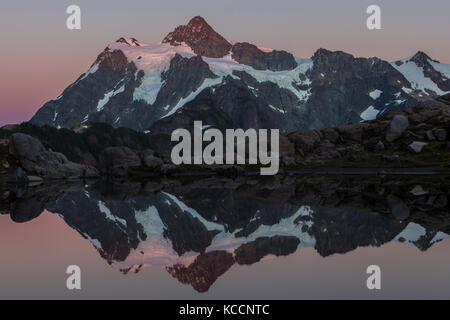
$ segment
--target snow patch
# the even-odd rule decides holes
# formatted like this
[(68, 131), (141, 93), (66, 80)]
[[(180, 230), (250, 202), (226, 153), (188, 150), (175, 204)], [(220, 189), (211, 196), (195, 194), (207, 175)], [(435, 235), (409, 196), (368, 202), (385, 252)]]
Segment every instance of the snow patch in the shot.
[(434, 69), (442, 74), (446, 77), (450, 79), (450, 64), (448, 64), (438, 63), (431, 60), (428, 60), (428, 61)]
[(108, 207), (105, 206), (107, 205), (103, 202), (99, 200), (98, 203), (98, 207), (101, 212), (105, 214), (106, 218), (125, 227), (125, 228), (127, 227), (127, 223), (126, 220), (120, 218), (112, 214)]
[(105, 94), (104, 98), (100, 99), (96, 108), (97, 112), (99, 112), (103, 110), (104, 106), (108, 103), (111, 98), (118, 94), (123, 92), (125, 89), (125, 85), (124, 85), (119, 88), (120, 89), (110, 91)]
[(203, 82), (201, 86), (194, 91), (190, 93), (187, 97), (183, 98), (178, 102), (176, 106), (165, 115), (160, 118), (161, 119), (165, 118), (170, 116), (176, 112), (183, 106), (187, 103), (195, 99), (200, 92), (209, 87), (211, 87), (221, 83), (222, 82), (222, 78), (210, 79), (212, 78), (208, 78), (203, 81)]
[(380, 112), (380, 111), (376, 109), (372, 106), (369, 106), (366, 110), (362, 112), (360, 116), (363, 121), (375, 120), (378, 115)]
[(372, 90), (374, 91), (369, 92), (369, 96), (374, 100), (376, 100), (380, 97), (383, 92), (383, 91), (376, 89), (377, 90)]
[(269, 104), (269, 107), (274, 110), (281, 113), (285, 114), (287, 112), (283, 110), (275, 107), (274, 106)]
[(194, 209), (189, 207), (173, 195), (165, 192), (161, 192), (165, 195), (171, 200), (183, 211), (188, 213), (199, 220), (208, 230), (213, 231), (215, 230), (224, 231), (224, 226), (216, 223), (211, 222), (205, 219)]
[(394, 241), (402, 242), (399, 240), (402, 238), (406, 240), (404, 242), (411, 244), (412, 244), (420, 239), (421, 237), (426, 235), (426, 229), (423, 227), (415, 223), (410, 222), (407, 226), (401, 233), (394, 238)]

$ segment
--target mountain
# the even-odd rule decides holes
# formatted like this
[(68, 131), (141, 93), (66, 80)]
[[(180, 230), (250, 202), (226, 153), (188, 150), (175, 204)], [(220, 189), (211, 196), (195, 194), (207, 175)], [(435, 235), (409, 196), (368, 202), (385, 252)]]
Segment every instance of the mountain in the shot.
[(122, 38), (108, 45), (86, 73), (82, 75), (55, 100), (47, 102), (29, 122), (38, 125), (48, 125), (60, 128), (71, 128), (86, 122), (104, 122), (116, 127), (127, 127), (140, 131), (167, 133), (175, 128), (192, 126), (193, 120), (204, 120), (208, 125), (231, 128), (280, 128), (282, 132), (339, 125), (373, 119), (387, 112), (411, 107), (421, 100), (429, 99), (450, 91), (450, 65), (441, 64), (420, 51), (411, 58), (401, 60), (390, 63), (377, 58), (357, 58), (347, 53), (320, 49), (309, 59), (300, 59), (287, 52), (262, 48), (246, 42), (236, 43), (227, 40), (219, 34), (201, 17), (195, 17), (186, 25), (178, 27), (157, 44), (144, 44), (133, 38)]

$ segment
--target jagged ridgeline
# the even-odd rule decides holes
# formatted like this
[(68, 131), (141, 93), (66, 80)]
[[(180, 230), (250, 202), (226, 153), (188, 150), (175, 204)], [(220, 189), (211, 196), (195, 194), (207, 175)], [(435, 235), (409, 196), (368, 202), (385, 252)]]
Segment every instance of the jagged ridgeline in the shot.
[(294, 130), (336, 126), (363, 120), (372, 120), (385, 113), (411, 107), (419, 102), (450, 92), (450, 65), (441, 64), (420, 51), (412, 57), (390, 63), (377, 58), (356, 58), (349, 54), (320, 49), (309, 59), (300, 59), (287, 52), (258, 47), (249, 43), (233, 43), (219, 34), (201, 17), (195, 17), (186, 25), (178, 27), (159, 44), (144, 44), (133, 38), (122, 38), (107, 46), (86, 73), (82, 75), (55, 100), (47, 102), (30, 121), (37, 125), (47, 125), (59, 128), (72, 128), (86, 122), (103, 122), (115, 127), (127, 127), (140, 131), (149, 130), (153, 133), (168, 133), (175, 128), (190, 128), (194, 120), (200, 120), (209, 125), (218, 127), (268, 129), (279, 128), (284, 133)]

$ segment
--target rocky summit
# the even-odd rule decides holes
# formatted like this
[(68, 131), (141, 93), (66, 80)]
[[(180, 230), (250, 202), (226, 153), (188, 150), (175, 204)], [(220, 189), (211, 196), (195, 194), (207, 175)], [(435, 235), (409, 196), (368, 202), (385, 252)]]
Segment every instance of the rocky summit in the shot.
[(163, 39), (163, 43), (169, 43), (172, 45), (180, 45), (184, 43), (188, 45), (196, 55), (214, 58), (220, 58), (228, 54), (232, 46), (226, 39), (219, 34), (206, 22), (204, 18), (197, 16), (190, 20), (190, 22), (186, 25), (180, 26), (170, 33)]
[(29, 121), (35, 125), (69, 129), (90, 122), (103, 122), (115, 127), (126, 127), (139, 131), (149, 130), (153, 133), (165, 133), (171, 128), (189, 128), (195, 120), (203, 120), (206, 125), (231, 128), (280, 129), (282, 133), (298, 130), (314, 129), (372, 120), (390, 112), (411, 108), (421, 101), (430, 100), (450, 92), (450, 65), (440, 63), (421, 51), (409, 58), (388, 62), (378, 58), (358, 58), (344, 52), (335, 52), (324, 49), (318, 49), (310, 59), (299, 58), (286, 51), (263, 48), (247, 42), (234, 43), (219, 34), (201, 17), (194, 17), (188, 24), (177, 27), (164, 38), (162, 43), (146, 44), (134, 38), (121, 38), (110, 44), (98, 56), (89, 70), (63, 91), (59, 97), (46, 103)]

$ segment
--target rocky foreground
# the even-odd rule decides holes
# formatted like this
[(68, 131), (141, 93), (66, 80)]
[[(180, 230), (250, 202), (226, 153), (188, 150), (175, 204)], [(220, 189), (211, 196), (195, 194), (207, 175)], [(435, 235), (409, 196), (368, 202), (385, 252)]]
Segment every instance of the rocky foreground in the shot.
[(284, 156), (285, 164), (289, 167), (309, 166), (314, 167), (326, 166), (337, 167), (412, 167), (435, 166), (445, 168), (450, 165), (450, 144), (449, 140), (450, 126), (450, 95), (445, 95), (435, 100), (425, 101), (410, 109), (387, 114), (375, 120), (342, 126), (309, 131), (296, 131), (287, 135), (288, 140), (295, 145), (295, 158), (288, 162), (289, 157)]
[[(46, 127), (38, 127), (28, 124), (4, 127), (0, 129), (0, 143), (1, 151), (0, 168), (2, 179), (11, 182), (32, 182), (47, 179), (84, 179), (102, 176), (126, 178), (141, 178), (165, 175), (200, 174), (242, 175), (257, 172), (252, 166), (217, 166), (197, 165), (176, 167), (170, 163), (170, 135), (156, 135), (140, 133), (126, 128), (115, 129), (105, 124), (91, 123), (71, 130)], [(376, 120), (341, 126), (307, 131), (295, 131), (280, 137), (281, 173), (303, 170), (315, 170), (335, 168), (404, 168), (432, 168), (434, 172), (450, 172), (450, 94), (434, 100), (426, 101), (410, 109), (388, 114)]]

